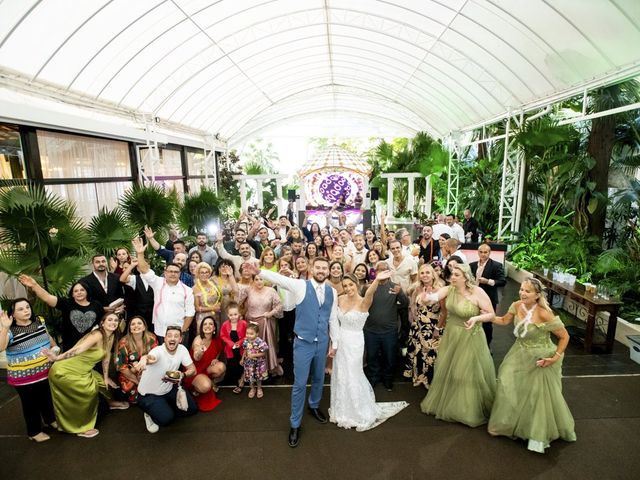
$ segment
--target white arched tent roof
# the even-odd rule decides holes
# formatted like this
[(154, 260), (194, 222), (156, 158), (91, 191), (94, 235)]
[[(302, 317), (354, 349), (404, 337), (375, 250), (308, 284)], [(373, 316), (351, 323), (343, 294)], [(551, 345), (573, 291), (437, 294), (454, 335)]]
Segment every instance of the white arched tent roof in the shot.
[(0, 85), (6, 90), (0, 101), (7, 101), (7, 91), (70, 102), (82, 108), (123, 116), (150, 113), (168, 126), (198, 134), (217, 134), (236, 143), (269, 127), (312, 117), (361, 120), (409, 134), (425, 129), (437, 137), (468, 128), (515, 111), (580, 92), (582, 88), (634, 76), (640, 73), (640, 0), (387, 0), (83, 0), (7, 0), (0, 2)]

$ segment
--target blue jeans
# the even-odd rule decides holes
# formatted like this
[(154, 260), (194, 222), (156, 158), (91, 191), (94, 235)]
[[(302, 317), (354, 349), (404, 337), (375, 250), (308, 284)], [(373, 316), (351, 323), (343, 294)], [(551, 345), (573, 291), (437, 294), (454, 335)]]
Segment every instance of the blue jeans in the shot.
[(392, 384), (393, 379), (393, 375), (398, 347), (398, 340), (397, 333), (393, 330), (386, 333), (376, 333), (365, 330), (364, 332), (365, 346), (367, 361), (366, 375), (372, 386), (375, 386), (381, 379), (386, 386)]
[(328, 340), (321, 342), (306, 342), (294, 337), (293, 352), (294, 378), (294, 384), (292, 390), (290, 423), (291, 427), (296, 428), (300, 427), (304, 410), (307, 380), (311, 375), (311, 388), (308, 405), (313, 408), (319, 407), (322, 395), (324, 380), (324, 371), (328, 349)]
[(176, 400), (178, 389), (178, 385), (173, 385), (171, 391), (164, 395), (147, 394), (145, 395), (139, 394), (137, 400), (138, 404), (143, 411), (151, 416), (152, 420), (159, 426), (166, 426), (172, 423), (176, 416), (184, 417), (193, 415), (199, 411), (196, 403), (191, 394), (185, 390), (187, 397), (188, 408), (186, 412), (177, 408), (176, 404)]

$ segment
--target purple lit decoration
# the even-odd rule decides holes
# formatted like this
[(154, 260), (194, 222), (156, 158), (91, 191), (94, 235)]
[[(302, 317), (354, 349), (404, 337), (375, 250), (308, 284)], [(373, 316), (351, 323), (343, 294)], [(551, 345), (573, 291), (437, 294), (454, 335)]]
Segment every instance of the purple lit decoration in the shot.
[(338, 174), (331, 174), (324, 176), (320, 183), (319, 192), (323, 199), (333, 205), (338, 202), (340, 198), (344, 195), (345, 199), (348, 199), (351, 194), (352, 189), (351, 182), (345, 176)]

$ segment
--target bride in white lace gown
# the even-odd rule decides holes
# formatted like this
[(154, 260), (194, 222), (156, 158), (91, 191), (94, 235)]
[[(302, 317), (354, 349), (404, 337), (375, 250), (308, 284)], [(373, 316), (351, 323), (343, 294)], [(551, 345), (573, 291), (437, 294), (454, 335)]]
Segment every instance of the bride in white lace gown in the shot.
[(408, 406), (407, 402), (376, 402), (374, 392), (363, 371), (364, 336), (363, 329), (373, 297), (380, 281), (390, 277), (391, 271), (379, 272), (376, 279), (369, 288), (364, 298), (358, 294), (357, 278), (350, 274), (343, 276), (343, 286), (346, 294), (339, 297), (338, 317), (340, 325), (337, 351), (330, 352), (335, 355), (331, 380), (330, 421), (343, 428), (354, 428), (358, 431), (365, 431), (375, 427)]

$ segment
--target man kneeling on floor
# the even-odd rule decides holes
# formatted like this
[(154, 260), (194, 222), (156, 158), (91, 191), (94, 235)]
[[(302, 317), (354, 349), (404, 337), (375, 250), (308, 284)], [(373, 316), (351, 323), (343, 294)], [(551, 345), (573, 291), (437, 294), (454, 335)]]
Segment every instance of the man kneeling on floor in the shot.
[[(151, 433), (156, 433), (160, 426), (164, 427), (172, 423), (176, 415), (181, 416), (189, 416), (195, 414), (198, 410), (196, 402), (188, 391), (180, 389), (180, 395), (186, 395), (186, 401), (179, 409), (177, 402), (180, 382), (185, 377), (191, 377), (197, 372), (186, 346), (181, 345), (182, 337), (181, 327), (177, 325), (172, 325), (167, 328), (163, 344), (152, 349), (148, 355), (142, 357), (138, 365), (138, 369), (143, 371), (138, 387), (138, 404), (143, 411), (147, 430)], [(185, 368), (185, 372), (179, 372), (180, 365)]]

